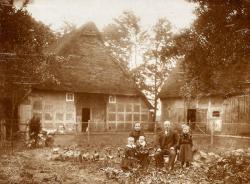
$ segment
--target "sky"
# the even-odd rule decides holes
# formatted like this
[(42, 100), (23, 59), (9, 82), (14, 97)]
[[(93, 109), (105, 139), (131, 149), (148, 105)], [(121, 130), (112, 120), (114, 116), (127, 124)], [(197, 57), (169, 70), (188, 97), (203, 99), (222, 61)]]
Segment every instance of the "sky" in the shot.
[(188, 28), (193, 21), (195, 20), (195, 16), (193, 12), (195, 8), (195, 5), (184, 0), (32, 0), (27, 8), (34, 18), (43, 22), (48, 25), (50, 25), (53, 30), (58, 31), (63, 27), (64, 21), (71, 22), (75, 24), (79, 27), (85, 23), (89, 21), (93, 21), (97, 26), (100, 30), (106, 25), (112, 22), (113, 19), (119, 17), (123, 11), (128, 10), (132, 10), (135, 14), (141, 18), (141, 25), (146, 29), (148, 29), (154, 25), (157, 19), (163, 17), (167, 18), (171, 22), (174, 32), (177, 32), (184, 28)]

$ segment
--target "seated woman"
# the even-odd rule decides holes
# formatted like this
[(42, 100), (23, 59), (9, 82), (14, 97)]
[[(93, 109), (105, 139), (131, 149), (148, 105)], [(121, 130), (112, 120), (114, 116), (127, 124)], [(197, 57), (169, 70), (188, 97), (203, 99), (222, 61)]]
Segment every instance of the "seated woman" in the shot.
[(139, 139), (140, 136), (144, 136), (144, 133), (141, 128), (141, 124), (137, 122), (138, 123), (135, 123), (132, 131), (130, 132), (129, 137), (133, 137), (135, 141), (135, 143), (137, 143)]

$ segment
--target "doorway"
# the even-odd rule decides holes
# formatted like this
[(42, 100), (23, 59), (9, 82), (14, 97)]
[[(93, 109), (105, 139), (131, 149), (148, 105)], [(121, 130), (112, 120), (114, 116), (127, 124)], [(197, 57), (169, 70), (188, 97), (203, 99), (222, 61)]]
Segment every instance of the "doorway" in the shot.
[(90, 108), (83, 108), (82, 111), (82, 132), (86, 132), (86, 130), (88, 126), (88, 122), (90, 119)]
[(188, 109), (187, 112), (187, 121), (192, 130), (194, 130), (195, 126), (196, 118), (196, 109)]

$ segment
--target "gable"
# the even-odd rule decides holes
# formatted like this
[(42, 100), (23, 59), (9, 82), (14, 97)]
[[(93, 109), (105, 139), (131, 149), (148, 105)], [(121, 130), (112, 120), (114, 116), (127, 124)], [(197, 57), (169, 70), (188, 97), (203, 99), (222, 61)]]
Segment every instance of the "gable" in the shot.
[(55, 77), (59, 80), (60, 84), (54, 84), (48, 83), (44, 85), (34, 87), (37, 89), (43, 89), (60, 90), (77, 92), (92, 93), (118, 94), (123, 95), (141, 95), (141, 93), (138, 89), (134, 81), (119, 64), (116, 59), (111, 56), (102, 42), (101, 35), (94, 24), (90, 22), (78, 29), (66, 35), (58, 41), (56, 45), (53, 45), (47, 53), (66, 57), (67, 61), (62, 64), (58, 71), (55, 71)]

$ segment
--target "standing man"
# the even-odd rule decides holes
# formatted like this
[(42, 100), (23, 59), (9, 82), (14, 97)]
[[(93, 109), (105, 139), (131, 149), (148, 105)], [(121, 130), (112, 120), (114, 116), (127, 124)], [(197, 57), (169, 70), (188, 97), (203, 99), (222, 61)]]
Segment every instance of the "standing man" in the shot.
[(34, 115), (30, 121), (29, 124), (29, 134), (30, 140), (34, 140), (34, 145), (32, 146), (37, 147), (38, 141), (38, 136), (42, 128), (41, 126), (40, 117), (36, 115)]
[(163, 132), (160, 133), (157, 140), (157, 147), (158, 147), (157, 151), (155, 155), (156, 167), (160, 167), (158, 168), (164, 167), (164, 155), (168, 155), (169, 157), (169, 163), (168, 167), (171, 171), (173, 169), (174, 165), (175, 158), (176, 156), (176, 152), (178, 140), (178, 136), (171, 128), (171, 122), (169, 121), (165, 121), (164, 124), (164, 128)]
[(138, 141), (140, 136), (144, 136), (144, 133), (141, 128), (141, 124), (138, 122), (136, 123), (135, 123), (132, 131), (130, 132), (129, 137), (133, 137), (135, 141), (136, 144), (137, 142)]

